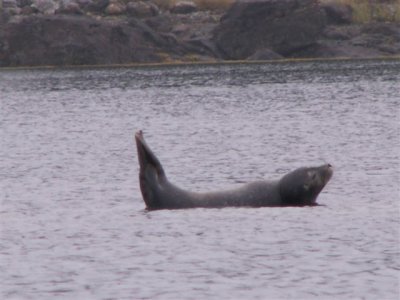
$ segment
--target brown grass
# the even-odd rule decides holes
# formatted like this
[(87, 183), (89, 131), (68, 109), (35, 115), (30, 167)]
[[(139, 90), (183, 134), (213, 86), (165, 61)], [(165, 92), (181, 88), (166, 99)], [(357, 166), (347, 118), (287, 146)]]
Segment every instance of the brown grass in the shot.
[(321, 3), (339, 3), (346, 4), (351, 6), (353, 10), (353, 22), (358, 23), (368, 23), (377, 21), (382, 22), (400, 22), (400, 0), (391, 0), (387, 1), (375, 0), (320, 0)]

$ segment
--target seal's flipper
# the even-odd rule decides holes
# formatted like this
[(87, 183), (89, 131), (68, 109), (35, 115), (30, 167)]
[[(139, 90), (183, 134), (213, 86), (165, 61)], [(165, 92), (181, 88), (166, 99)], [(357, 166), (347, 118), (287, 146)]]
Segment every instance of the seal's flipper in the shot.
[(140, 167), (141, 169), (145, 169), (148, 165), (151, 165), (157, 171), (157, 175), (162, 181), (165, 177), (165, 173), (161, 164), (157, 157), (153, 153), (150, 148), (145, 141), (143, 135), (143, 133), (140, 129), (135, 135), (139, 161)]
[(140, 167), (140, 171), (139, 176), (141, 192), (145, 202), (148, 208), (154, 208), (158, 206), (157, 197), (154, 193), (159, 189), (159, 184), (166, 180), (165, 173), (161, 164), (158, 159), (151, 150), (145, 141), (143, 135), (142, 131), (138, 131), (135, 135), (136, 144), (137, 146), (138, 158)]

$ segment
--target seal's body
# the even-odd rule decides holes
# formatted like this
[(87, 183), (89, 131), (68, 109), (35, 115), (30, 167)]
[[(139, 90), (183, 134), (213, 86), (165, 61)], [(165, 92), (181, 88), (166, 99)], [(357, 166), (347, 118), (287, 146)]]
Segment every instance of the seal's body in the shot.
[(196, 193), (187, 191), (177, 187), (168, 181), (160, 162), (145, 142), (142, 132), (138, 131), (135, 136), (140, 167), (140, 175), (139, 173), (140, 186), (144, 200), (148, 209), (167, 209), (190, 208), (199, 207), (212, 208), (232, 206), (248, 206), (252, 207), (277, 206), (311, 206), (316, 205), (316, 199), (318, 195), (330, 179), (333, 173), (332, 168), (330, 164), (309, 168), (300, 168), (283, 176), (280, 180), (274, 181), (258, 181), (250, 183), (236, 189), (206, 193)]

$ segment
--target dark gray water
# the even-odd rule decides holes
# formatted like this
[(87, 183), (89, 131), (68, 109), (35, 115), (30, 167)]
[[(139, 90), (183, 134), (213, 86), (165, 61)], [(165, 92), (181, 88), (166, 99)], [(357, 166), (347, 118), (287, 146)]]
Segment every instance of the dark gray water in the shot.
[[(321, 62), (99, 69), (0, 70), (0, 124), (1, 128), (0, 177), (1, 204), (0, 213), (0, 299), (398, 299), (400, 266), (399, 246), (400, 100), (400, 61), (349, 61), (343, 62)], [(143, 129), (148, 142), (160, 158), (171, 181), (185, 188), (199, 191), (233, 187), (241, 183), (262, 178), (273, 179), (297, 167), (331, 163), (336, 170), (332, 179), (317, 201), (326, 206), (297, 208), (240, 208), (145, 211), (138, 184), (138, 166), (133, 136), (137, 129)]]

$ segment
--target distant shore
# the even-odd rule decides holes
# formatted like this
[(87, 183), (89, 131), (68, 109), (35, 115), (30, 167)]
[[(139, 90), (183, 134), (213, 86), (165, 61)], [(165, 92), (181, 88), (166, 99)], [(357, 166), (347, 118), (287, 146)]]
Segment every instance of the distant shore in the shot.
[[(238, 1), (229, 6), (231, 1), (225, 1), (218, 8), (206, 9), (191, 1), (176, 1), (169, 7), (158, 5), (156, 1), (103, 0), (100, 1), (80, 0), (62, 1), (42, 0), (3, 0), (0, 17), (0, 67), (49, 66), (70, 66), (167, 64), (260, 61), (282, 61), (302, 59), (349, 59), (400, 58), (400, 24), (396, 22), (376, 21), (365, 23), (352, 22), (354, 11), (348, 4), (317, 2), (313, 0), (303, 0), (302, 11), (298, 9), (297, 0), (286, 0), (278, 1), (270, 0), (247, 2)], [(272, 14), (271, 10), (279, 13)]]

